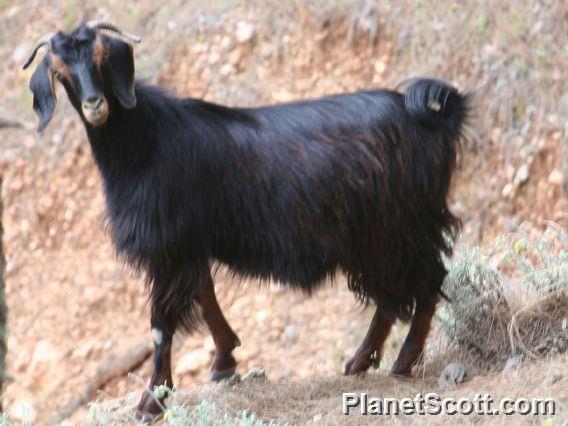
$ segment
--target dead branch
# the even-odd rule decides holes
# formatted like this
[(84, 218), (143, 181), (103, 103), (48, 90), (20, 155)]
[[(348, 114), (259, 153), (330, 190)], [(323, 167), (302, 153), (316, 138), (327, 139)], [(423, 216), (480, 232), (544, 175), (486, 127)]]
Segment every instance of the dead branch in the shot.
[(22, 122), (16, 120), (10, 119), (8, 119), (0, 117), (0, 129), (3, 128), (21, 128), (25, 127)]
[(126, 374), (140, 365), (153, 353), (153, 346), (151, 342), (145, 341), (136, 345), (131, 349), (117, 356), (112, 356), (99, 366), (97, 373), (89, 380), (85, 384), (83, 391), (73, 396), (66, 405), (59, 409), (54, 417), (54, 421), (58, 423), (69, 417), (79, 408), (94, 398), (98, 390), (105, 386), (108, 382), (115, 378)]

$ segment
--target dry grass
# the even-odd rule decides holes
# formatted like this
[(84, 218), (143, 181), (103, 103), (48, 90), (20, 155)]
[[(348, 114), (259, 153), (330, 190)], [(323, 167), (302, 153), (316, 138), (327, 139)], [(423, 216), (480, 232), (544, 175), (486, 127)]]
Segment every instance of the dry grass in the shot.
[[(568, 359), (565, 354), (552, 359), (528, 364), (521, 370), (490, 375), (479, 375), (454, 390), (442, 392), (437, 389), (435, 377), (428, 374), (423, 378), (403, 381), (377, 373), (371, 373), (362, 378), (336, 376), (332, 377), (316, 376), (301, 380), (252, 381), (228, 385), (209, 385), (176, 392), (170, 397), (165, 415), (166, 421), (158, 419), (157, 424), (180, 425), (184, 424), (256, 426), (274, 424), (300, 425), (317, 422), (328, 425), (367, 424), (386, 419), (356, 414), (346, 416), (341, 413), (342, 392), (366, 393), (373, 397), (414, 398), (419, 393), (437, 392), (442, 398), (474, 397), (478, 393), (487, 393), (496, 401), (502, 398), (554, 398), (558, 403), (553, 425), (568, 415), (568, 383), (565, 377), (552, 383), (549, 378), (565, 371)], [(81, 424), (87, 425), (136, 424), (132, 412), (134, 404), (126, 404), (121, 399), (92, 405), (90, 414)], [(454, 424), (458, 422), (477, 423), (487, 421), (487, 416), (451, 416), (391, 416), (390, 421), (416, 424), (424, 421), (436, 424)], [(546, 417), (492, 416), (492, 423), (507, 424), (512, 420), (522, 423), (528, 421), (541, 423)]]

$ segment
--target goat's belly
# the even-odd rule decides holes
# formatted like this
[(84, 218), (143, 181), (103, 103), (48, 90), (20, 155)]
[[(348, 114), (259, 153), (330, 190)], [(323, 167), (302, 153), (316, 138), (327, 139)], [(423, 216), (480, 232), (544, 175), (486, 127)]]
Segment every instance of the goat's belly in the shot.
[(309, 291), (335, 272), (338, 266), (338, 262), (322, 250), (312, 250), (301, 253), (288, 252), (284, 253), (272, 253), (265, 251), (247, 255), (241, 253), (235, 256), (223, 255), (214, 256), (217, 260), (239, 274), (247, 277), (258, 278), (265, 280), (272, 280)]

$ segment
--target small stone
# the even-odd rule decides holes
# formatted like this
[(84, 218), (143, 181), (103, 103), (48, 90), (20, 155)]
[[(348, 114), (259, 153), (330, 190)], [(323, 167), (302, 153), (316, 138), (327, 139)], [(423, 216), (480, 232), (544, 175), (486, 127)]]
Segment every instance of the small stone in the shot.
[(229, 63), (235, 66), (238, 66), (241, 61), (242, 56), (242, 52), (240, 48), (237, 48), (230, 53), (227, 58)]
[(383, 74), (386, 68), (386, 64), (385, 61), (381, 60), (379, 60), (375, 62), (374, 67), (376, 73), (379, 74)]
[(450, 390), (454, 388), (459, 384), (464, 382), (468, 375), (468, 371), (466, 367), (458, 363), (450, 363), (445, 367), (440, 376), (438, 380), (438, 388), (441, 390)]
[(314, 416), (313, 415), (312, 421), (315, 423), (321, 421), (323, 417), (323, 413), (319, 413)]
[(24, 43), (20, 43), (14, 50), (12, 54), (12, 60), (18, 64), (24, 61), (28, 52), (29, 47)]
[(233, 65), (229, 63), (225, 63), (220, 69), (220, 71), (219, 71), (222, 76), (227, 76), (233, 73), (234, 69)]
[(223, 49), (227, 49), (231, 46), (232, 42), (231, 38), (227, 35), (223, 37), (220, 43), (220, 47)]
[(519, 186), (527, 182), (529, 177), (529, 166), (526, 164), (522, 164), (517, 171), (515, 175), (514, 181), (515, 185)]
[(239, 43), (245, 43), (249, 41), (254, 37), (255, 29), (253, 25), (245, 21), (239, 21), (237, 24), (235, 35), (236, 38)]
[(94, 342), (92, 341), (88, 341), (76, 349), (72, 352), (72, 357), (77, 358), (84, 358), (88, 357), (93, 350), (95, 346)]
[(514, 191), (514, 187), (510, 182), (503, 187), (502, 194), (503, 197), (508, 198), (513, 195)]
[(235, 373), (229, 377), (222, 380), (216, 385), (219, 387), (223, 387), (237, 384), (241, 382), (241, 376), (237, 373)]
[(221, 57), (219, 53), (217, 52), (212, 52), (209, 56), (208, 61), (209, 65), (214, 65), (214, 64), (218, 63)]
[(564, 181), (564, 177), (562, 172), (558, 169), (554, 169), (550, 174), (548, 177), (548, 182), (553, 185), (558, 186), (562, 185)]
[(31, 424), (35, 421), (37, 416), (37, 412), (30, 400), (21, 399), (16, 401), (12, 404), (11, 411), (11, 420), (15, 420), (20, 422), (23, 424)]
[(254, 367), (242, 377), (242, 381), (244, 382), (249, 381), (266, 381), (267, 379), (266, 373), (264, 369), (260, 367)]
[(548, 375), (544, 381), (543, 383), (545, 386), (549, 386), (555, 383), (556, 383), (562, 379), (562, 375), (558, 373), (553, 373), (549, 375)]
[(509, 358), (506, 363), (505, 366), (502, 371), (507, 372), (519, 369), (523, 361), (522, 356), (518, 355)]
[(289, 338), (293, 337), (296, 333), (295, 326), (291, 324), (289, 324), (285, 326), (284, 330), (284, 334)]

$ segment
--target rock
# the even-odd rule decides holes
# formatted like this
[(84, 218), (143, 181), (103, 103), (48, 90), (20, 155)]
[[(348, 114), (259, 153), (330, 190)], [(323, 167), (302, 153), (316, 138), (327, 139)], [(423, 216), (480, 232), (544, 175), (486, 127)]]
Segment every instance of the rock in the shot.
[(234, 69), (234, 66), (228, 62), (221, 67), (219, 71), (221, 75), (226, 77), (227, 76), (233, 73)]
[(556, 383), (562, 379), (562, 375), (558, 373), (553, 373), (549, 375), (548, 375), (544, 381), (543, 383), (545, 386), (549, 386), (555, 383)]
[(237, 384), (241, 382), (241, 376), (237, 373), (235, 373), (229, 377), (222, 380), (217, 384), (217, 387), (221, 387), (221, 388), (226, 386), (233, 385)]
[(236, 67), (240, 64), (242, 57), (242, 52), (240, 48), (235, 48), (228, 56), (228, 62)]
[(289, 338), (293, 337), (296, 333), (296, 329), (294, 325), (290, 324), (289, 324), (285, 326), (284, 330), (284, 334)]
[(198, 349), (192, 350), (183, 357), (178, 364), (174, 372), (178, 375), (190, 374), (197, 373), (208, 365), (211, 359), (210, 353), (207, 349), (202, 348)]
[(557, 186), (561, 186), (562, 185), (564, 181), (564, 177), (563, 173), (559, 170), (558, 169), (554, 169), (550, 174), (548, 177), (548, 182), (553, 185)]
[(242, 377), (242, 381), (244, 382), (249, 381), (266, 381), (267, 379), (266, 373), (264, 369), (260, 367), (254, 367)]
[(468, 376), (468, 372), (467, 368), (462, 365), (458, 363), (450, 363), (445, 367), (440, 376), (438, 380), (438, 389), (443, 390), (449, 390), (455, 388), (457, 384), (463, 383)]
[(516, 370), (520, 367), (523, 361), (523, 359), (521, 355), (517, 355), (509, 358), (506, 363), (505, 366), (502, 371), (505, 372)]
[(232, 41), (230, 37), (226, 35), (226, 36), (223, 37), (219, 45), (223, 49), (227, 49), (231, 47), (232, 43)]
[(321, 421), (323, 417), (323, 413), (319, 413), (314, 416), (313, 415), (312, 421), (315, 423)]
[(253, 37), (255, 33), (255, 27), (251, 24), (245, 21), (239, 21), (236, 28), (235, 35), (236, 38), (239, 43), (246, 43), (250, 41)]
[(529, 166), (526, 164), (522, 164), (517, 171), (515, 175), (514, 181), (515, 185), (519, 186), (527, 182), (529, 177)]
[(208, 60), (209, 65), (213, 65), (219, 62), (221, 58), (221, 55), (217, 52), (214, 51), (209, 55)]
[(28, 53), (29, 48), (26, 43), (20, 43), (14, 50), (12, 54), (12, 60), (16, 63), (20, 64), (21, 63), (25, 60)]
[(10, 418), (13, 422), (15, 420), (20, 422), (23, 424), (31, 424), (35, 421), (37, 416), (37, 412), (32, 404), (29, 400), (25, 399), (18, 399), (11, 404), (11, 414)]
[(30, 371), (35, 375), (45, 371), (57, 364), (62, 357), (62, 355), (51, 343), (46, 340), (41, 340), (36, 343), (34, 350), (28, 369)]
[(93, 341), (88, 341), (76, 349), (72, 351), (72, 357), (79, 358), (84, 358), (88, 357), (95, 347), (95, 342)]
[(514, 187), (510, 182), (503, 187), (502, 194), (503, 197), (508, 198), (514, 194)]

